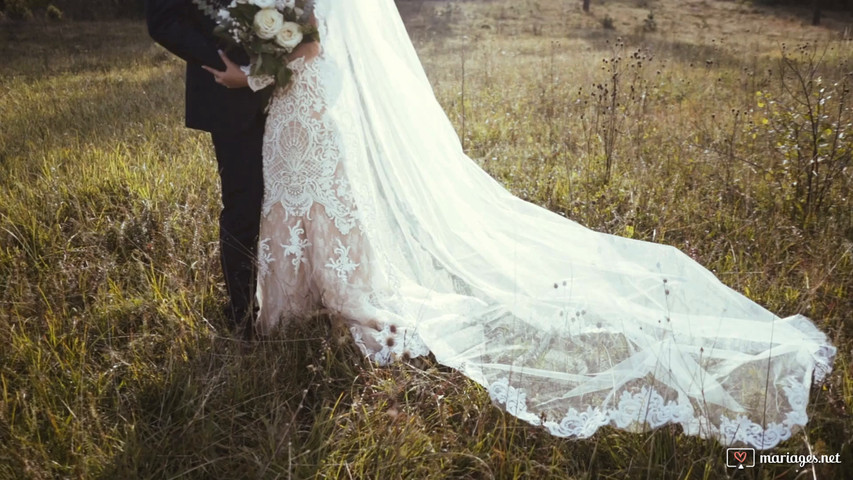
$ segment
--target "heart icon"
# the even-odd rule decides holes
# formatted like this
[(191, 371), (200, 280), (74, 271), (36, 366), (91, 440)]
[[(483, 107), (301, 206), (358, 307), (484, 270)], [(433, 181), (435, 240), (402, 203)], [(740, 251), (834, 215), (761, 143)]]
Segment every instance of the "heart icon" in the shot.
[(745, 451), (736, 451), (738, 452), (733, 452), (733, 455), (735, 459), (736, 460), (740, 463), (744, 463), (746, 461), (747, 457), (747, 452)]

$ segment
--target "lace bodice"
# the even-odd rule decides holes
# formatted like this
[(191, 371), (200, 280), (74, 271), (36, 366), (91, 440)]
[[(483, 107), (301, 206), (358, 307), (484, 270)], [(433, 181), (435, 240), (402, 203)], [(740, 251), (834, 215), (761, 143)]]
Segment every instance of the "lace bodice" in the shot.
[(313, 205), (320, 204), (325, 208), (325, 212), (342, 234), (347, 234), (356, 225), (356, 212), (347, 178), (336, 173), (341, 159), (341, 147), (334, 126), (329, 123), (324, 115), (325, 111), (323, 85), (320, 80), (320, 60), (306, 62), (302, 57), (289, 64), (297, 73), (298, 79), (286, 89), (277, 89), (272, 98), (269, 110), (267, 134), (264, 139), (265, 159), (265, 191), (264, 214), (268, 214), (273, 204), (280, 203), (287, 215), (305, 216), (310, 220), (310, 210)]

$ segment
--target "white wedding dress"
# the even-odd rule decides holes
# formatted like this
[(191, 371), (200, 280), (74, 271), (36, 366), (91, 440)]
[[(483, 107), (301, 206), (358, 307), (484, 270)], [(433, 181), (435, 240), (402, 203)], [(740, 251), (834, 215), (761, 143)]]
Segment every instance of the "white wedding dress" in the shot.
[[(511, 195), (463, 153), (457, 135), (436, 100), (392, 0), (317, 0), (315, 8), (323, 52), (313, 60), (294, 60), (295, 81), (287, 90), (277, 89), (271, 102), (264, 145), (265, 195), (259, 253), (259, 330), (266, 332), (323, 307), (346, 320), (359, 347), (378, 364), (433, 353), (439, 362), (457, 369), (488, 389), (494, 402), (513, 415), (564, 437), (588, 437), (603, 425), (638, 431), (670, 423), (682, 425), (684, 433), (767, 449), (790, 437), (795, 428), (806, 424), (809, 387), (829, 373), (835, 350), (824, 334), (802, 315), (780, 318), (722, 284), (712, 274), (675, 248), (598, 233)], [(262, 86), (261, 79), (249, 78), (254, 89)]]

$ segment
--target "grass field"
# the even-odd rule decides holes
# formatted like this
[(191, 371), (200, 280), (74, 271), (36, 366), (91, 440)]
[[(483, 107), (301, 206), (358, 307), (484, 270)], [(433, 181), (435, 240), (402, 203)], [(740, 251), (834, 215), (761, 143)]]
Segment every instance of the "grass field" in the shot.
[(743, 2), (652, 0), (594, 2), (590, 14), (582, 13), (579, 1), (544, 0), (439, 2), (400, 0), (400, 7), (437, 95), (457, 129), (470, 156), (517, 195), (601, 231), (678, 246), (717, 274), (722, 281), (783, 316), (801, 313), (813, 319), (839, 349), (832, 375), (811, 393), (809, 427), (773, 451), (781, 454), (841, 454), (842, 465), (765, 465), (741, 473), (727, 469), (722, 445), (680, 435), (675, 427), (635, 435), (606, 428), (584, 442), (558, 439), (498, 411), (481, 387), (429, 361), (378, 369), (362, 360), (346, 334), (322, 318), (308, 319), (281, 338), (243, 347), (229, 335), (220, 312), (224, 299), (217, 253), (218, 184), (208, 136), (183, 128), (183, 65), (148, 39), (142, 22), (60, 23), (0, 23), (0, 53), (5, 63), (0, 82), (0, 479), (473, 478), (758, 478), (762, 479), (853, 478), (853, 107), (853, 48), (850, 14), (826, 14), (823, 27), (808, 27), (809, 13), (773, 10)]

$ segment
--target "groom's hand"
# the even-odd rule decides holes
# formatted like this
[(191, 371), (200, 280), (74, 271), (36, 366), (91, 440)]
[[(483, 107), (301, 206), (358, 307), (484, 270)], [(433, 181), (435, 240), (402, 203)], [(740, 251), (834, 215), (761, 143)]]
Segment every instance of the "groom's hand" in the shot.
[(230, 60), (223, 51), (219, 51), (219, 54), (226, 67), (225, 71), (220, 71), (208, 66), (203, 65), (202, 68), (209, 72), (213, 75), (216, 82), (228, 88), (240, 88), (248, 86), (248, 79), (245, 73), (241, 70), (239, 65)]

